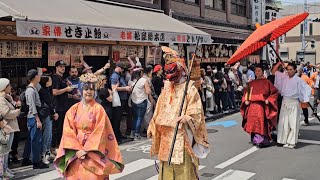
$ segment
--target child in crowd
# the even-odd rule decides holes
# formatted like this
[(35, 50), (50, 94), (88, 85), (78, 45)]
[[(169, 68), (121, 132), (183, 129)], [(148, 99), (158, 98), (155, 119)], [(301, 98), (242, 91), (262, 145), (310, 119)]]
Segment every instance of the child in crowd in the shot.
[(13, 131), (10, 126), (5, 125), (7, 124), (2, 115), (0, 115), (0, 179), (4, 179), (8, 178), (10, 179), (14, 177), (15, 176), (10, 175), (5, 172), (4, 173), (5, 165), (4, 160), (4, 156), (10, 152), (12, 150), (7, 146), (9, 139), (9, 133)]

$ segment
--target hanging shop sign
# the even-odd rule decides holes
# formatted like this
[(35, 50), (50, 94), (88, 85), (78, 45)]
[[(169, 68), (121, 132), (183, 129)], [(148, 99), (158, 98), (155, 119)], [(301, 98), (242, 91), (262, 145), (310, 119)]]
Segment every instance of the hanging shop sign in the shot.
[(231, 57), (236, 50), (237, 48), (237, 46), (221, 44), (213, 44), (211, 45), (202, 45), (202, 47), (197, 49), (197, 57), (199, 57), (201, 58), (201, 62), (206, 63), (225, 62), (227, 62), (230, 57)]
[(147, 57), (147, 61), (146, 64), (153, 64), (153, 65), (157, 64), (161, 64), (161, 57), (162, 51), (160, 46), (149, 46), (148, 49)]
[(256, 64), (260, 63), (261, 57), (260, 59), (260, 55), (250, 55), (249, 54), (248, 59), (251, 63)]
[(72, 39), (95, 40), (125, 41), (136, 42), (173, 43), (196, 44), (199, 38), (200, 44), (211, 44), (212, 40), (210, 35), (202, 35), (188, 34), (168, 32), (149, 31), (129, 29), (111, 28), (95, 26), (88, 26), (78, 25), (64, 24), (46, 23), (26, 21), (16, 21), (17, 36), (22, 37), (47, 38)]
[(76, 66), (80, 68), (83, 64), (79, 60), (83, 59), (83, 56), (108, 56), (109, 50), (109, 46), (105, 45), (94, 45), (80, 44), (61, 43), (49, 42), (48, 47), (48, 66), (54, 66), (56, 61), (63, 60), (66, 62), (67, 66), (72, 65)]
[(0, 58), (42, 58), (42, 42), (24, 41), (0, 41)]
[(121, 59), (127, 59), (129, 56), (132, 60), (133, 59), (136, 57), (140, 58), (144, 58), (144, 46), (126, 46), (118, 45), (116, 46), (112, 46), (113, 61), (116, 63), (117, 62)]

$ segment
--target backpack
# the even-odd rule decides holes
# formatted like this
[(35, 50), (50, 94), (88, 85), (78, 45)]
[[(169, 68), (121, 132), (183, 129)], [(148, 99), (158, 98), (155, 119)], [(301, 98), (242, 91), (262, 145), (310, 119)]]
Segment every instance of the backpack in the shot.
[(25, 94), (27, 89), (30, 88), (34, 88), (30, 86), (27, 86), (25, 90), (20, 94), (19, 98), (21, 102), (21, 111), (20, 116), (25, 117), (26, 117), (29, 112), (29, 107), (26, 102), (26, 98)]

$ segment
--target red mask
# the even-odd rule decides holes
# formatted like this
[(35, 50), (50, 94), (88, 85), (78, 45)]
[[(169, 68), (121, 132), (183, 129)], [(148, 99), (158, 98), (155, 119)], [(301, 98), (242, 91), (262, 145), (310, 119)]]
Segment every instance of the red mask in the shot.
[(166, 76), (166, 80), (167, 79), (170, 81), (174, 81), (178, 80), (181, 76), (181, 74), (176, 63), (172, 63), (172, 64), (165, 65), (164, 70)]

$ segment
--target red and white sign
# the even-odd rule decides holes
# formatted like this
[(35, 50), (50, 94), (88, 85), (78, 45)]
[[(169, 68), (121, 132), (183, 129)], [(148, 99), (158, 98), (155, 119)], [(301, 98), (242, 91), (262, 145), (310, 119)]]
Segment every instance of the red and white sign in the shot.
[(16, 24), (17, 34), (18, 37), (48, 38), (71, 39), (99, 40), (121, 41), (140, 42), (170, 43), (196, 44), (199, 38), (200, 44), (212, 44), (211, 35), (183, 34), (184, 33), (168, 32), (146, 31), (142, 30), (111, 28), (95, 26), (88, 26), (69, 24), (64, 24), (46, 23), (27, 21), (21, 21), (17, 20)]

